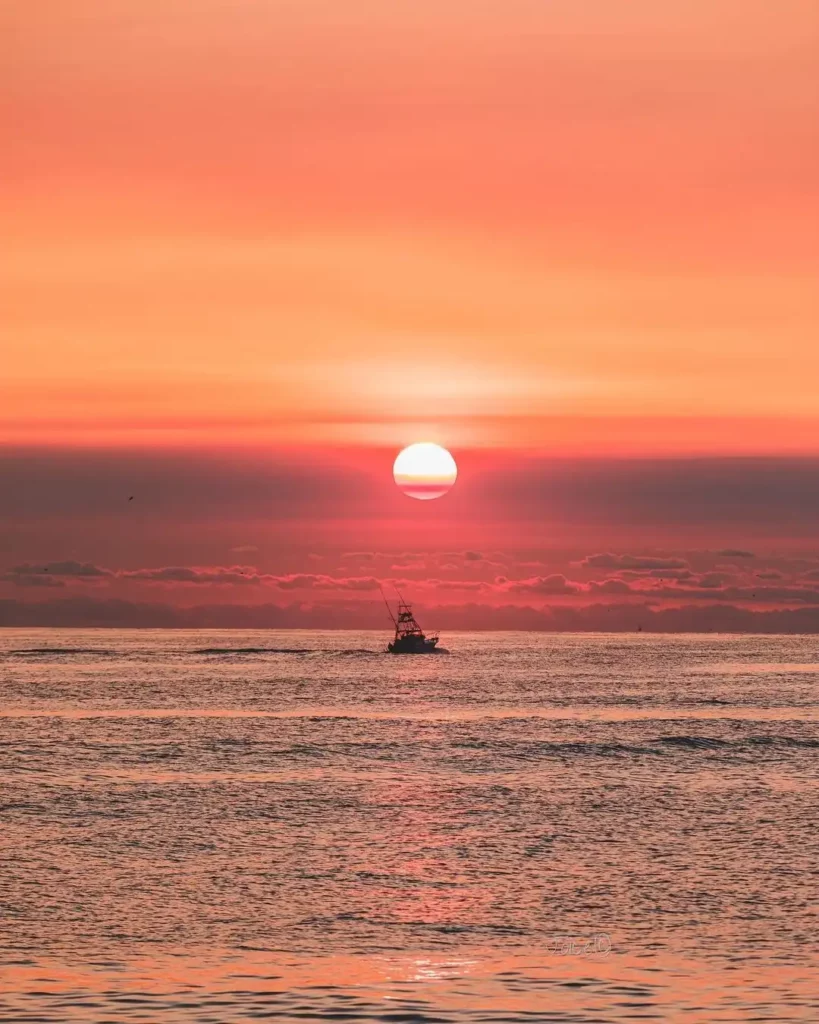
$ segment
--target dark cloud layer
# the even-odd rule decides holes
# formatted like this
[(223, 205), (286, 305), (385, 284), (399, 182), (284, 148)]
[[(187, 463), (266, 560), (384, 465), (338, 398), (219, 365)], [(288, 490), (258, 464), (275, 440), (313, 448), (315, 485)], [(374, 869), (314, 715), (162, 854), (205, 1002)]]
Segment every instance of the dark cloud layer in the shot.
[[(111, 517), (129, 522), (154, 517), (185, 521), (302, 518), (311, 521), (415, 513), (388, 480), (387, 455), (373, 454), (366, 466), (361, 455), (342, 458), (335, 452), (310, 462), (288, 453), (181, 451), (108, 451), (5, 448), (0, 454), (0, 516), (11, 522)], [(521, 520), (652, 527), (655, 533), (700, 524), (728, 535), (751, 526), (786, 530), (790, 534), (815, 536), (819, 517), (819, 458), (594, 459), (571, 460), (526, 458), (512, 454), (493, 460), (464, 453), (458, 485), (445, 500), (446, 515), (458, 521), (473, 522), (492, 514), (509, 523)], [(724, 556), (750, 558), (753, 553), (727, 535)]]
[(24, 576), (40, 575), (46, 573), (53, 577), (59, 577), (89, 579), (103, 578), (112, 575), (110, 571), (88, 562), (81, 563), (76, 561), (69, 561), (51, 562), (38, 564), (26, 563), (17, 565), (8, 570), (9, 574)]
[(588, 555), (581, 563), (582, 566), (596, 568), (634, 570), (655, 570), (659, 569), (682, 570), (687, 569), (687, 561), (678, 558), (643, 556), (636, 556), (627, 554), (621, 555), (609, 553)]
[[(497, 609), (474, 603), (428, 606), (427, 615), (442, 629), (525, 629), (551, 631), (593, 631), (698, 632), (819, 633), (819, 607), (776, 609), (754, 609), (729, 605), (661, 608), (640, 604), (620, 604), (560, 605), (543, 608), (526, 605), (509, 605)], [(333, 603), (305, 605), (301, 603), (248, 605), (214, 604), (180, 607), (167, 604), (83, 597), (29, 603), (12, 599), (0, 599), (0, 626), (206, 628), (290, 628), (339, 627), (383, 629), (383, 608), (369, 602), (356, 606)]]
[(235, 520), (250, 517), (289, 518), (295, 515), (324, 515), (331, 506), (339, 516), (362, 513), (361, 501), (372, 489), (366, 474), (350, 466), (341, 466), (329, 460), (311, 465), (294, 456), (196, 451), (141, 451), (22, 449), (0, 450), (0, 476), (4, 484), (0, 497), (0, 516), (12, 519), (120, 518), (129, 522), (144, 516), (202, 519), (217, 515)]
[(99, 581), (113, 574), (92, 564), (68, 560), (68, 561), (41, 563), (24, 563), (13, 566), (0, 576), (0, 582), (9, 582), (21, 587), (44, 588), (64, 587), (67, 580), (79, 580), (86, 583)]
[(117, 573), (118, 578), (126, 580), (165, 583), (200, 584), (258, 585), (263, 581), (253, 567), (242, 567), (238, 566), (228, 567), (200, 568), (171, 566), (153, 569), (142, 569)]
[(65, 583), (62, 579), (48, 575), (21, 574), (10, 571), (0, 575), (0, 582), (7, 582), (19, 587), (47, 588), (64, 587)]

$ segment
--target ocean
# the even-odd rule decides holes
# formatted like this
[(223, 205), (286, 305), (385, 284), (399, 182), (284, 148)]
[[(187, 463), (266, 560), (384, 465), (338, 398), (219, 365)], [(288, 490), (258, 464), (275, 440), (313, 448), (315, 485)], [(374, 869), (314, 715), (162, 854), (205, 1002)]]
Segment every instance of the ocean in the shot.
[(0, 1022), (182, 1022), (305, 1021), (465, 1022), (802, 1021), (819, 1021), (817, 911), (819, 904), (819, 637), (469, 633), (445, 635), (446, 654), (398, 658), (382, 653), (386, 636), (369, 632), (26, 630), (0, 630)]

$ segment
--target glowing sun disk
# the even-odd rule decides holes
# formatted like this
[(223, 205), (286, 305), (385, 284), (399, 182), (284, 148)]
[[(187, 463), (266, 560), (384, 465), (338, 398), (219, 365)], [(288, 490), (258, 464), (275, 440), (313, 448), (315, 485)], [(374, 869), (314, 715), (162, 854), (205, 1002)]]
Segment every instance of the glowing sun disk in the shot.
[(435, 443), (421, 442), (405, 447), (394, 460), (393, 473), (396, 484), (408, 496), (422, 500), (440, 497), (449, 491), (457, 477), (457, 466), (450, 452)]

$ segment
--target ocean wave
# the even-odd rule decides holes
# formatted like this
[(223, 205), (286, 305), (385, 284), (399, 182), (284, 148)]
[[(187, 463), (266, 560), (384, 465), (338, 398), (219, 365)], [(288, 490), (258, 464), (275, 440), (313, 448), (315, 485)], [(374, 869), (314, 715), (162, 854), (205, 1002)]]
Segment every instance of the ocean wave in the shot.
[(734, 740), (727, 740), (709, 737), (686, 735), (678, 736), (663, 736), (654, 741), (672, 747), (699, 750), (719, 750), (726, 749), (739, 750), (751, 748), (774, 748), (778, 747), (795, 748), (807, 748), (812, 749), (819, 748), (819, 740), (808, 738), (804, 739), (787, 735), (753, 735)]
[[(381, 656), (387, 652), (382, 649), (358, 648), (337, 649), (333, 648), (253, 647), (209, 647), (175, 651), (170, 654), (175, 657), (206, 656), (263, 655), (284, 655), (340, 657)], [(97, 648), (61, 647), (33, 647), (27, 648), (13, 649), (0, 653), (0, 657), (44, 657), (73, 656), (128, 657), (129, 653), (145, 654), (154, 652), (140, 651), (126, 652), (119, 650)], [(446, 654), (451, 653), (445, 649), (435, 650), (435, 654)]]
[(94, 648), (37, 647), (33, 648), (13, 649), (7, 652), (8, 656), (15, 656), (19, 657), (32, 656), (57, 655), (57, 656), (76, 655), (116, 656), (119, 652), (110, 650)]
[(489, 743), (478, 741), (465, 741), (453, 744), (455, 749), (471, 749), (498, 752), (512, 757), (527, 758), (534, 756), (565, 755), (600, 756), (646, 754), (653, 754), (657, 752), (647, 747), (617, 742), (593, 742), (575, 741), (557, 742), (553, 741), (531, 742), (502, 742)]
[(253, 654), (297, 654), (301, 655), (315, 653), (319, 653), (313, 649), (295, 648), (244, 647), (229, 648), (215, 647), (194, 649), (191, 653), (202, 655), (224, 655)]
[(656, 741), (668, 745), (696, 749), (716, 749), (731, 746), (730, 741), (722, 740), (714, 738), (685, 735), (678, 736), (662, 736)]
[(732, 740), (683, 734), (662, 736), (645, 740), (641, 745), (613, 740), (600, 742), (587, 741), (499, 742), (490, 743), (468, 740), (453, 744), (454, 749), (472, 749), (523, 760), (541, 757), (567, 757), (666, 756), (675, 751), (736, 751), (771, 748), (819, 749), (819, 739), (793, 737), (785, 735), (744, 737)]
[(819, 739), (801, 739), (796, 737), (784, 736), (750, 736), (747, 741), (750, 744), (761, 746), (781, 746), (803, 748), (819, 748)]
[(226, 656), (233, 655), (263, 655), (272, 654), (299, 655), (356, 656), (365, 655), (370, 656), (382, 653), (371, 649), (355, 648), (338, 650), (334, 649), (290, 648), (282, 647), (214, 647), (196, 649), (189, 653), (200, 655)]

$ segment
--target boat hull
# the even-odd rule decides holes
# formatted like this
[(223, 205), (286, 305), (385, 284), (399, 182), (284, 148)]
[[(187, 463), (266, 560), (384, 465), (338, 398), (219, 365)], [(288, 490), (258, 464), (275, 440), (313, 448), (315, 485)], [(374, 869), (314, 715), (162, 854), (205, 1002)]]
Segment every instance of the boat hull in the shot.
[(397, 639), (387, 646), (387, 652), (393, 654), (426, 654), (435, 652), (438, 641), (438, 637), (430, 638), (423, 638), (415, 636), (405, 636)]

